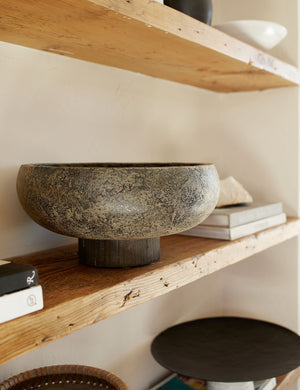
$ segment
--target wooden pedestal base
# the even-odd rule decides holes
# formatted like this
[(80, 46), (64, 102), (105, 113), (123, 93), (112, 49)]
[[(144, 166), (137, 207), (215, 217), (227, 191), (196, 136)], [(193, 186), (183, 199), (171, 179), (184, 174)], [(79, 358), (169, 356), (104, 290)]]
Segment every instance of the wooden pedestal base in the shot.
[(79, 239), (79, 253), (80, 263), (83, 264), (96, 267), (115, 268), (121, 268), (146, 265), (156, 262), (160, 257), (160, 238), (158, 238), (131, 240), (99, 240)]

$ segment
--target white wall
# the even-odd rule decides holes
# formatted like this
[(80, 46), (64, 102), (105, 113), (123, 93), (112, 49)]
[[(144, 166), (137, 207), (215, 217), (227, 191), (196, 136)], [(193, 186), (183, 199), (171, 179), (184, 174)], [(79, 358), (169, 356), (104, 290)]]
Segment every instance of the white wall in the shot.
[[(298, 171), (298, 157), (299, 101), (297, 88), (248, 93), (223, 95), (127, 72), (2, 43), (0, 49), (0, 236), (0, 257), (4, 258), (60, 245), (71, 240), (47, 231), (30, 220), (20, 207), (15, 190), (16, 173), (20, 164), (30, 162), (123, 161), (188, 161), (215, 162), (221, 177), (231, 174), (244, 183), (256, 198), (267, 200), (282, 200), (289, 214), (298, 215), (299, 182)], [(227, 314), (245, 315), (275, 321), (294, 329), (298, 327), (297, 278), (298, 240), (293, 240), (252, 258), (157, 299), (136, 307), (27, 354), (0, 367), (0, 380), (27, 369), (55, 363), (75, 363), (96, 366), (112, 371), (128, 383), (133, 390), (143, 390), (165, 371), (153, 361), (149, 351), (150, 342), (158, 332), (175, 323), (198, 317)], [(248, 2), (225, 0), (215, 0), (215, 14), (217, 20), (242, 17), (242, 13), (256, 9), (268, 19), (282, 15), (291, 31), (298, 31), (294, 12), (298, 1), (289, 0), (288, 5), (278, 0)], [(295, 61), (297, 35), (292, 35), (286, 49), (281, 49), (280, 55), (290, 62)]]

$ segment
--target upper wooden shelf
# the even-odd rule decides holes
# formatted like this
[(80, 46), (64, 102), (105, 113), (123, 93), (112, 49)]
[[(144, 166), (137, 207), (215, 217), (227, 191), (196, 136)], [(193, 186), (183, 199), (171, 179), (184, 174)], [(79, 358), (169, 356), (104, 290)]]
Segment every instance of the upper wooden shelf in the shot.
[(298, 69), (233, 38), (180, 12), (152, 0), (21, 0), (0, 0), (1, 17), (0, 22), (0, 40), (7, 42), (128, 70), (168, 80), (216, 91), (225, 92), (259, 90), (300, 84), (300, 78)]
[(40, 311), (0, 325), (0, 365), (31, 350), (58, 339), (82, 328), (112, 316), (133, 306), (150, 300), (205, 276), (300, 234), (300, 219), (288, 219), (287, 223), (235, 241), (225, 241), (175, 235), (161, 238), (161, 258), (157, 263), (147, 266), (128, 269), (99, 269), (78, 265), (77, 246), (73, 245), (45, 251), (12, 259), (15, 261), (33, 264), (38, 268), (40, 281), (44, 294), (44, 309)]

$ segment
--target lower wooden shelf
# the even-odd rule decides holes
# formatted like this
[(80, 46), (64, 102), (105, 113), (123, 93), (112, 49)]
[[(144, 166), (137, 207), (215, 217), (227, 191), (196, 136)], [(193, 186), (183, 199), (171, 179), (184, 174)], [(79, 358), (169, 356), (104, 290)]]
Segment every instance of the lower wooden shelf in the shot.
[(285, 375), (281, 376), (277, 378), (277, 385), (275, 389), (276, 390), (286, 390), (291, 389), (298, 379), (299, 379), (300, 375), (300, 367), (298, 367), (298, 368)]
[(38, 269), (40, 282), (43, 288), (45, 306), (43, 310), (0, 325), (0, 364), (7, 362), (25, 353), (69, 334), (75, 331), (110, 317), (133, 306), (145, 302), (210, 274), (300, 234), (300, 219), (289, 218), (287, 223), (235, 241), (225, 241), (175, 235), (161, 238), (161, 258), (157, 263), (142, 267), (127, 269), (97, 269), (79, 265), (76, 245), (53, 249), (12, 259), (17, 262), (33, 264)]

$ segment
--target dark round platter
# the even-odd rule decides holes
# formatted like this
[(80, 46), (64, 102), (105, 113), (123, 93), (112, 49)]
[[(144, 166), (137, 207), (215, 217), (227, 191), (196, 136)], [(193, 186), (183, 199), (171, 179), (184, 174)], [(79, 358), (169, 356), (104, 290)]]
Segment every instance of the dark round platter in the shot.
[(170, 370), (184, 376), (211, 381), (224, 382), (238, 382), (260, 380), (282, 375), (300, 366), (300, 337), (295, 333), (283, 327), (267, 322), (245, 318), (229, 317), (218, 317), (192, 321), (177, 325), (164, 331), (155, 338), (151, 347), (152, 354), (158, 363)]

